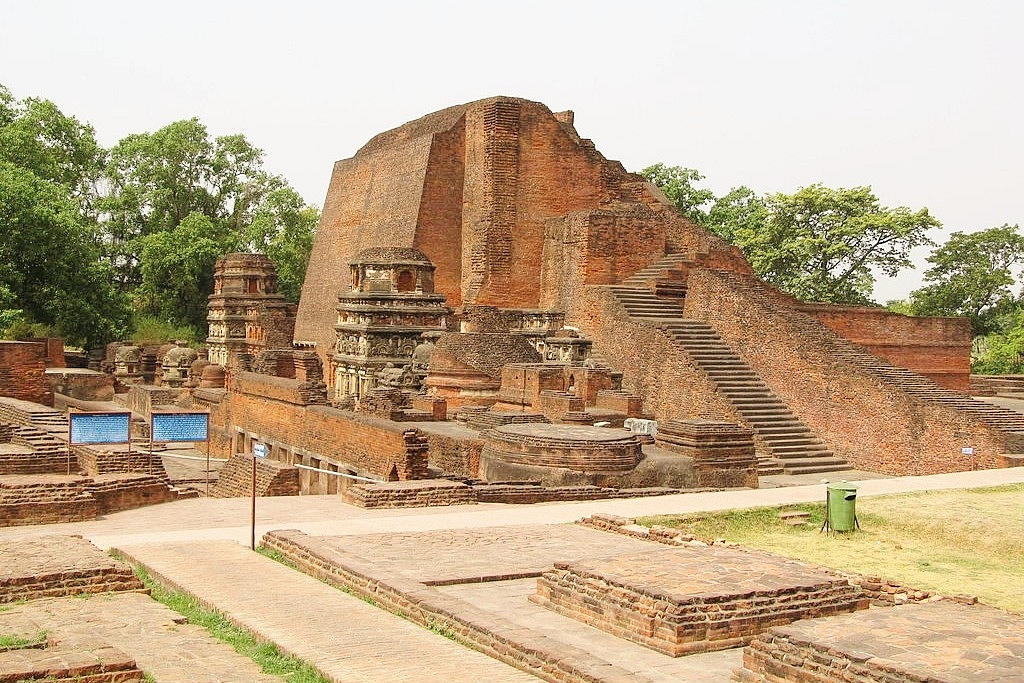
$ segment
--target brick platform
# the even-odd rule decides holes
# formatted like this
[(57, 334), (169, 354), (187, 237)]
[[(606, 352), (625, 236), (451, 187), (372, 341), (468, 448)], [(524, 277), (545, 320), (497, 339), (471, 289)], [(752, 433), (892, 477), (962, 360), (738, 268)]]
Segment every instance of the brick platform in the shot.
[(0, 634), (19, 637), (27, 642), (26, 646), (0, 650), (0, 681), (23, 683), (42, 681), (46, 683), (125, 683), (145, 680), (143, 671), (139, 668), (133, 658), (95, 637), (62, 633), (50, 634), (33, 621), (19, 614), (0, 614)]
[(111, 558), (86, 540), (76, 536), (45, 536), (15, 541), (0, 541), (0, 557), (4, 558), (0, 566), (0, 604), (36, 598), (108, 592), (140, 590), (144, 587), (128, 566)]
[(424, 507), (471, 504), (477, 503), (472, 487), (460, 482), (441, 480), (416, 480), (406, 481), (359, 484), (350, 487), (345, 494), (345, 502), (365, 508)]
[(1009, 683), (1022, 680), (1024, 669), (1024, 617), (981, 606), (967, 606), (944, 600), (882, 609), (875, 609), (825, 620), (808, 621), (774, 628), (753, 641), (744, 652), (744, 668), (734, 673), (734, 680), (746, 683), (770, 683), (842, 681), (846, 683), (921, 683)]
[(601, 629), (672, 656), (737, 647), (771, 627), (801, 619), (832, 615), (867, 608), (869, 599), (845, 579), (764, 553), (729, 547), (678, 547), (576, 562), (557, 562), (538, 579), (537, 591), (531, 601)]

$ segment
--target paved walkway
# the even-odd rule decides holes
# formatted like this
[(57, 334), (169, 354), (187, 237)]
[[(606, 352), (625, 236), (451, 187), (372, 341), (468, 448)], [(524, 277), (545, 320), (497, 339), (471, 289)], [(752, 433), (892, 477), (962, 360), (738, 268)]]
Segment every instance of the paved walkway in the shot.
[[(330, 673), (336, 681), (527, 681), (536, 679), (389, 614), (249, 551), (249, 499), (193, 499), (116, 513), (91, 522), (0, 529), (0, 540), (59, 534), (80, 534), (102, 548), (119, 546), (200, 599), (234, 616), (241, 624)], [(494, 504), (408, 510), (366, 510), (344, 505), (336, 495), (260, 499), (257, 503), (257, 538), (268, 530), (294, 528), (317, 537), (571, 522), (596, 513), (636, 516), (703, 511), (825, 500), (825, 483), (811, 483), (799, 486), (615, 500), (521, 506)], [(1024, 483), (1024, 467), (921, 477), (892, 478), (858, 481), (860, 497), (915, 491)], [(516, 597), (494, 592), (495, 586), (451, 588), (491, 603), (499, 610), (506, 600), (514, 600), (522, 609), (509, 618), (527, 627), (560, 629), (544, 612), (526, 606)], [(703, 663), (687, 658), (708, 674), (692, 680), (725, 681), (724, 672), (734, 666), (734, 660)], [(673, 674), (637, 660), (648, 680), (670, 679)], [(578, 642), (600, 644), (592, 634)], [(211, 674), (210, 680), (239, 681)], [(154, 673), (160, 682), (177, 680)], [(128, 630), (146, 628), (125, 623)]]
[[(424, 681), (519, 683), (537, 682), (536, 678), (382, 610), (232, 542), (207, 541), (119, 547), (123, 553), (206, 604), (230, 615), (233, 621), (313, 665), (337, 683), (419, 682)], [(211, 558), (212, 562), (197, 562), (197, 558)]]
[[(598, 512), (631, 517), (825, 501), (826, 483), (812, 483), (796, 486), (697, 493), (630, 499), (525, 505), (487, 504), (434, 508), (365, 510), (344, 504), (337, 495), (261, 498), (257, 502), (256, 538), (270, 530), (287, 528), (300, 530), (312, 535), (343, 535), (382, 532), (470, 528), (526, 524), (555, 524), (572, 522)], [(250, 537), (250, 499), (199, 499), (184, 500), (111, 514), (94, 521), (49, 525), (0, 528), (0, 539), (55, 534), (81, 534), (103, 549), (116, 544), (224, 539), (248, 545)], [(859, 497), (918, 491), (979, 487), (1024, 482), (1024, 467), (915, 477), (887, 478), (857, 481)]]
[[(105, 646), (112, 646), (129, 655), (141, 669), (160, 683), (281, 683), (282, 678), (261, 673), (253, 661), (234, 651), (230, 645), (215, 639), (203, 627), (187, 624), (180, 615), (142, 593), (123, 593), (83, 598), (46, 598), (8, 606), (0, 618), (0, 632), (4, 632), (2, 620), (18, 618), (29, 620), (35, 630), (43, 630), (64, 649), (56, 648), (55, 657), (67, 660), (75, 651), (89, 651)], [(4, 673), (5, 662), (0, 658), (0, 676)], [(46, 649), (26, 654), (47, 654)]]

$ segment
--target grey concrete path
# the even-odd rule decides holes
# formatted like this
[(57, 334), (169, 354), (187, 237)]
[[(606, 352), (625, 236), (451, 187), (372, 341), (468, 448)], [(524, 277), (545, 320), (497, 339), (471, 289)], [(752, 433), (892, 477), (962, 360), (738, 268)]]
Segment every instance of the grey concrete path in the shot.
[[(336, 683), (420, 682), (425, 681), (519, 683), (537, 682), (536, 678), (389, 613), (230, 541), (183, 542), (119, 547), (120, 552), (208, 605), (229, 615), (237, 624), (278, 645), (281, 649), (313, 665)], [(203, 558), (216, 558), (213, 562), (196, 561)]]
[[(827, 484), (819, 483), (795, 486), (687, 494), (631, 499), (527, 505), (488, 504), (435, 508), (365, 510), (344, 504), (337, 495), (258, 498), (256, 527), (257, 539), (267, 531), (286, 528), (297, 529), (312, 535), (341, 535), (396, 531), (414, 531), (530, 524), (552, 524), (572, 522), (595, 513), (608, 513), (630, 517), (824, 501)], [(64, 524), (0, 528), (0, 539), (55, 534), (80, 534), (103, 549), (118, 544), (223, 539), (248, 545), (250, 536), (250, 499), (189, 499), (109, 515), (95, 521)], [(1024, 483), (1024, 467), (915, 477), (886, 478), (856, 481), (860, 497), (898, 493)]]

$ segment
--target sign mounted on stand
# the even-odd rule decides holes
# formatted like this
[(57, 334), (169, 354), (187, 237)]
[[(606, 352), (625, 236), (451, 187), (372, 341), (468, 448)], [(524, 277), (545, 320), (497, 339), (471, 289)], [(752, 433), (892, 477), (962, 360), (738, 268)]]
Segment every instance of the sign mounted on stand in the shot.
[(70, 412), (69, 417), (69, 443), (73, 445), (86, 444), (103, 444), (126, 443), (130, 442), (130, 412)]
[(203, 442), (208, 440), (209, 428), (209, 414), (205, 412), (175, 412), (164, 413), (154, 412), (151, 416), (151, 440), (159, 442)]
[(260, 458), (266, 458), (269, 453), (269, 449), (267, 445), (262, 443), (258, 443), (253, 445), (253, 452), (255, 457)]
[(72, 470), (72, 445), (101, 444), (128, 444), (128, 451), (131, 452), (130, 422), (132, 417), (130, 412), (73, 412), (69, 413), (68, 427), (67, 474), (70, 475)]

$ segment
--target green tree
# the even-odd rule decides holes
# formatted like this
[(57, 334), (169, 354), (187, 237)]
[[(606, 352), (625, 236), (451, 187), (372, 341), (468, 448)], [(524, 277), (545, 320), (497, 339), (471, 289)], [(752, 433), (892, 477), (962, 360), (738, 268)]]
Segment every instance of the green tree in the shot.
[(290, 186), (271, 191), (257, 210), (251, 223), (242, 229), (239, 250), (266, 254), (277, 266), (279, 290), (289, 301), (298, 302), (319, 218), (319, 212), (316, 207), (307, 206), (299, 195)]
[(112, 285), (112, 274), (108, 265), (100, 259), (101, 252), (93, 228), (83, 216), (80, 205), (66, 186), (37, 176), (31, 169), (0, 160), (0, 263), (5, 264), (0, 273), (0, 320), (8, 327), (16, 322), (37, 323), (51, 327), (73, 344), (95, 345), (110, 340), (124, 333), (128, 315), (127, 307)]
[(134, 134), (123, 139), (111, 150), (106, 172), (108, 191), (100, 203), (111, 259), (117, 268), (121, 286), (131, 290), (142, 281), (140, 262), (142, 239), (160, 232), (171, 232), (192, 213), (207, 216), (209, 232), (206, 236), (230, 251), (240, 242), (242, 229), (251, 223), (259, 207), (270, 192), (288, 186), (281, 177), (269, 174), (262, 167), (263, 152), (249, 143), (242, 134), (211, 138), (205, 126), (194, 118), (173, 123), (153, 133)]
[(764, 227), (769, 218), (769, 214), (765, 199), (746, 186), (731, 189), (727, 194), (716, 200), (709, 210), (705, 223), (706, 226), (718, 235), (730, 242), (735, 243), (739, 235), (755, 233)]
[(707, 207), (716, 200), (713, 191), (696, 187), (694, 183), (702, 181), (705, 177), (696, 170), (677, 166), (666, 166), (660, 162), (641, 170), (640, 174), (650, 182), (659, 187), (666, 196), (681, 213), (691, 220), (699, 224), (704, 224), (707, 218)]
[(1017, 283), (1020, 266), (1024, 263), (1024, 238), (1020, 235), (1018, 225), (1005, 225), (971, 233), (953, 232), (945, 243), (934, 250), (927, 259), (931, 266), (924, 274), (925, 286), (911, 293), (911, 310), (918, 315), (949, 316), (965, 316), (970, 318), (975, 335), (986, 335), (999, 329), (1000, 318), (1016, 309), (1019, 304), (1020, 293), (1012, 290)]
[(766, 197), (767, 219), (763, 225), (744, 226), (736, 231), (734, 242), (744, 251), (755, 270), (762, 278), (801, 299), (839, 303), (870, 304), (874, 281), (873, 268), (893, 277), (902, 269), (913, 266), (909, 257), (911, 248), (932, 243), (926, 232), (941, 225), (925, 208), (914, 212), (905, 207), (887, 208), (882, 206), (869, 187), (840, 188), (835, 189), (815, 184), (801, 189), (792, 195), (774, 194)]
[(96, 193), (96, 184), (102, 172), (105, 152), (96, 141), (93, 128), (72, 117), (64, 115), (55, 104), (47, 100), (33, 98), (17, 101), (6, 87), (0, 84), (0, 159), (33, 172), (37, 177), (66, 187), (71, 196), (81, 201), (84, 208), (90, 207)]
[(1003, 330), (975, 339), (975, 347), (979, 352), (972, 360), (972, 372), (983, 374), (1024, 374), (1024, 312), (1018, 311), (1014, 314), (1009, 316)]
[(151, 316), (172, 325), (183, 325), (192, 328), (199, 337), (206, 324), (207, 298), (213, 287), (213, 273), (215, 262), (224, 252), (222, 244), (209, 236), (216, 231), (211, 220), (201, 213), (192, 212), (173, 229), (160, 231), (141, 238), (141, 285), (134, 291), (135, 309), (137, 313)]

